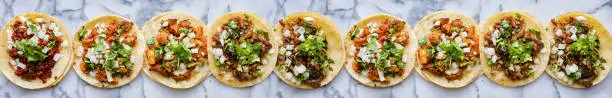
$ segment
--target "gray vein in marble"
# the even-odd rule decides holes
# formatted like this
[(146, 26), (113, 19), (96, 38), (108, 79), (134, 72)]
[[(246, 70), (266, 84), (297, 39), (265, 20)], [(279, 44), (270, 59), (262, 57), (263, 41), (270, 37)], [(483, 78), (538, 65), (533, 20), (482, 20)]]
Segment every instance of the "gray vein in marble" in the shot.
[(551, 81), (553, 82), (553, 86), (555, 89), (555, 93), (560, 96), (557, 97), (561, 98), (561, 95), (558, 89), (557, 83), (555, 82), (557, 82), (556, 79), (551, 79), (555, 81)]
[(608, 6), (612, 7), (612, 1), (606, 1), (608, 2), (604, 3), (601, 5), (592, 10), (588, 11), (587, 12), (587, 13), (592, 14), (598, 11), (604, 7)]

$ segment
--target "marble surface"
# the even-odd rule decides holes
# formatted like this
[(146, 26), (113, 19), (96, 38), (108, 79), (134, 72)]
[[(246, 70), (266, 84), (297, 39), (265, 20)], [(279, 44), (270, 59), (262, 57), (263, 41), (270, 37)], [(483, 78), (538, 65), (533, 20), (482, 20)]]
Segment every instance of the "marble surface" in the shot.
[[(170, 11), (180, 11), (193, 15), (208, 24), (219, 16), (229, 11), (246, 10), (254, 12), (266, 19), (268, 23), (275, 27), (277, 20), (289, 14), (300, 11), (310, 11), (319, 12), (331, 18), (338, 26), (342, 32), (346, 32), (356, 21), (367, 16), (382, 13), (395, 15), (400, 17), (413, 26), (424, 16), (435, 11), (446, 10), (453, 10), (471, 17), (480, 23), (494, 13), (506, 10), (522, 10), (530, 13), (543, 23), (547, 23), (550, 18), (568, 11), (580, 11), (587, 12), (598, 18), (607, 27), (612, 29), (612, 0), (448, 0), (311, 0), (180, 0), (176, 1), (170, 0), (0, 0), (0, 24), (4, 24), (16, 15), (26, 12), (41, 12), (53, 15), (61, 21), (71, 31), (76, 31), (81, 24), (94, 17), (106, 14), (116, 14), (132, 20), (140, 27), (150, 18), (159, 13)], [(482, 76), (466, 87), (457, 89), (448, 89), (439, 87), (426, 81), (417, 74), (413, 73), (402, 83), (393, 87), (378, 89), (365, 87), (353, 80), (346, 71), (342, 71), (330, 85), (314, 90), (304, 90), (296, 89), (284, 83), (274, 74), (260, 84), (247, 88), (232, 88), (224, 85), (217, 81), (211, 76), (198, 85), (190, 89), (182, 90), (174, 90), (157, 83), (152, 80), (143, 73), (131, 83), (120, 88), (112, 89), (97, 89), (83, 82), (72, 69), (58, 85), (50, 88), (37, 90), (27, 90), (16, 86), (4, 77), (0, 78), (0, 98), (30, 97), (43, 98), (117, 98), (121, 97), (134, 98), (148, 97), (159, 98), (188, 98), (192, 97), (203, 98), (209, 97), (214, 98), (241, 98), (245, 97), (266, 98), (322, 98), (385, 98), (389, 97), (416, 98), (444, 98), (448, 97), (459, 98), (518, 98), (522, 97), (535, 98), (612, 98), (612, 79), (606, 79), (596, 86), (588, 89), (574, 89), (563, 86), (544, 73), (539, 79), (528, 85), (516, 88), (508, 88), (499, 86)]]

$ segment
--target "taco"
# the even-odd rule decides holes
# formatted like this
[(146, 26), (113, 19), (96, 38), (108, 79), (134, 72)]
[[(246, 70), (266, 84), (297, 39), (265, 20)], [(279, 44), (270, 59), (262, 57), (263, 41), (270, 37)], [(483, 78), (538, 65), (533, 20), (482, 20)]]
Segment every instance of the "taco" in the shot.
[(278, 77), (286, 83), (294, 87), (304, 89), (312, 89), (321, 87), (331, 82), (338, 73), (342, 70), (344, 53), (340, 32), (333, 22), (329, 18), (314, 12), (299, 12), (290, 15), (280, 20), (274, 30), (278, 33), (283, 35), (275, 38), (280, 38), (281, 47), (279, 50), (278, 60), (274, 71)]
[(445, 88), (458, 88), (463, 87), (469, 84), (479, 76), (481, 75), (481, 70), (479, 52), (479, 43), (478, 24), (470, 18), (462, 14), (450, 11), (439, 11), (426, 16), (420, 21), (418, 23), (415, 28), (416, 34), (419, 41), (418, 57), (417, 60), (419, 62), (415, 69), (424, 79)]
[(551, 20), (547, 27), (548, 35), (552, 45), (548, 66), (545, 71), (563, 85), (575, 88), (589, 88), (601, 82), (607, 75), (612, 65), (609, 61), (612, 61), (612, 38), (606, 28), (594, 17), (588, 14), (581, 12), (570, 12), (558, 16), (552, 19)]
[(209, 46), (209, 59), (211, 71), (217, 80), (224, 84), (233, 87), (248, 87), (259, 83), (268, 77), (273, 70), (276, 63), (277, 55), (277, 49), (279, 46), (280, 33), (271, 33), (273, 32), (270, 26), (262, 19), (252, 12), (240, 11), (236, 11), (225, 14), (219, 17), (211, 26), (212, 34), (207, 40), (212, 43)]
[(483, 47), (479, 47), (483, 50), (481, 54), (484, 59), (485, 65), (482, 65), (484, 74), (492, 81), (500, 85), (510, 87), (515, 87), (525, 85), (537, 79), (544, 71), (547, 63), (549, 46), (548, 40), (542, 40), (546, 37), (545, 35), (544, 30), (540, 23), (532, 16), (526, 12), (514, 11), (506, 11), (494, 15), (484, 22), (483, 28), (489, 28), (481, 31), (480, 35), (483, 35), (482, 41)]
[(6, 78), (20, 87), (27, 89), (36, 89), (45, 88), (56, 85), (63, 77), (69, 69), (69, 63), (71, 59), (70, 52), (71, 54), (70, 43), (70, 37), (69, 33), (62, 23), (48, 14), (32, 12), (34, 13), (25, 13), (17, 16), (3, 26), (0, 36), (0, 62), (2, 62), (0, 69)]
[(142, 35), (139, 31), (137, 26), (131, 21), (120, 16), (112, 15), (103, 15), (95, 18), (86, 23), (76, 32), (73, 40), (74, 54), (75, 59), (73, 65), (74, 70), (80, 78), (87, 83), (95, 87), (102, 88), (114, 88), (122, 86), (131, 82), (133, 79), (137, 77), (142, 67), (142, 52), (144, 49), (144, 41)]
[(154, 17), (147, 22), (142, 29), (147, 47), (145, 53), (145, 63), (144, 72), (152, 79), (159, 83), (171, 88), (180, 89), (190, 88), (200, 83), (210, 75), (207, 59), (206, 35), (209, 32), (204, 23), (194, 17), (184, 13), (176, 12), (166, 12)]
[(411, 72), (414, 66), (414, 58), (417, 45), (417, 41), (414, 33), (410, 30), (410, 26), (401, 19), (391, 15), (379, 14), (362, 19), (350, 28), (344, 40), (345, 49), (347, 49), (346, 68), (348, 73), (357, 81), (363, 85), (370, 87), (374, 87), (378, 88), (389, 87), (401, 83)]

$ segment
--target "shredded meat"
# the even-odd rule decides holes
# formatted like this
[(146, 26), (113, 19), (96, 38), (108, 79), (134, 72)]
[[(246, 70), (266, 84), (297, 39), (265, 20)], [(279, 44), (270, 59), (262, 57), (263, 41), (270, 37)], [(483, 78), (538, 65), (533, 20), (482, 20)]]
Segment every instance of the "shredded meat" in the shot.
[[(226, 31), (230, 31), (230, 21), (233, 21), (237, 27), (242, 33), (239, 33), (234, 36), (228, 36), (228, 39), (237, 39), (238, 43), (242, 43), (246, 41), (256, 44), (260, 46), (260, 52), (259, 57), (264, 57), (272, 47), (272, 44), (269, 42), (267, 37), (256, 32), (255, 33), (256, 28), (254, 28), (252, 20), (242, 17), (232, 17), (228, 22), (221, 26), (221, 30)], [(265, 65), (259, 63), (240, 65), (242, 69), (238, 69), (239, 67), (238, 63), (238, 58), (228, 51), (223, 51), (223, 55), (229, 59), (224, 62), (220, 62), (226, 64), (226, 65), (220, 67), (221, 71), (232, 72), (234, 77), (240, 81), (246, 81), (256, 79), (259, 75), (258, 67)], [(212, 46), (216, 48), (223, 48), (218, 40), (213, 40)], [(214, 39), (219, 39), (221, 31), (213, 36)], [(231, 31), (227, 33), (232, 33)]]
[[(285, 59), (289, 59), (293, 61), (295, 63), (290, 65), (288, 65), (292, 67), (298, 65), (305, 65), (308, 70), (309, 76), (306, 80), (303, 81), (303, 83), (309, 85), (313, 87), (319, 87), (321, 86), (320, 82), (327, 76), (323, 73), (323, 71), (328, 69), (322, 69), (320, 65), (318, 64), (308, 63), (313, 59), (310, 57), (302, 57), (295, 55), (288, 55), (290, 56), (281, 55), (278, 59), (279, 64), (284, 64)], [(285, 31), (286, 30), (290, 31), (290, 36), (287, 37), (283, 36), (283, 47), (290, 44), (293, 45), (298, 46), (302, 43), (299, 41), (297, 31), (292, 27), (297, 26), (301, 26), (305, 28), (308, 28), (312, 30), (311, 32), (304, 32), (310, 35), (316, 35), (316, 33), (319, 29), (317, 27), (314, 23), (310, 23), (306, 24), (306, 21), (301, 18), (290, 21), (279, 20), (279, 24), (283, 27), (281, 31)], [(292, 72), (292, 69), (289, 69), (288, 72)], [(294, 52), (298, 52), (296, 51), (291, 51)]]
[[(365, 26), (359, 28), (363, 29), (362, 34), (357, 35), (357, 38), (354, 40), (355, 52), (350, 54), (355, 56), (353, 59), (357, 61), (361, 59), (360, 57), (356, 56), (360, 50), (362, 46), (363, 48), (368, 42), (369, 38), (372, 38), (370, 34), (371, 33), (375, 33), (379, 36), (375, 40), (382, 44), (389, 42), (396, 42), (404, 47), (408, 45), (408, 40), (410, 36), (405, 32), (401, 32), (404, 28), (405, 22), (398, 20), (394, 20), (386, 19), (388, 20), (383, 20), (378, 23), (378, 28), (372, 28), (376, 30), (371, 32), (369, 27)], [(362, 66), (357, 63), (357, 62), (353, 62), (353, 68), (352, 70), (359, 73), (366, 70), (368, 79), (376, 82), (385, 83), (390, 83), (389, 79), (383, 80), (379, 78), (379, 74), (378, 70), (384, 70), (382, 75), (386, 77), (389, 76), (400, 76), (404, 73), (404, 69), (399, 67), (396, 63), (391, 63), (391, 65), (387, 65), (390, 67), (385, 67), (381, 69), (374, 67), (374, 63), (367, 63)], [(402, 58), (389, 57), (389, 62), (397, 62)], [(386, 47), (382, 47), (383, 49)]]
[[(556, 46), (559, 44), (566, 44), (566, 49), (560, 50), (566, 53), (562, 55), (551, 53), (549, 63), (556, 62), (561, 59), (564, 60), (564, 63), (560, 65), (556, 65), (557, 69), (553, 69), (564, 73), (567, 75), (571, 74), (565, 71), (567, 67), (564, 65), (576, 64), (580, 70), (578, 72), (580, 73), (580, 77), (576, 77), (579, 79), (573, 80), (569, 80), (582, 85), (588, 88), (592, 86), (594, 81), (598, 76), (597, 70), (603, 70), (602, 67), (594, 67), (594, 62), (590, 61), (586, 58), (579, 55), (570, 55), (571, 52), (569, 48), (575, 42), (569, 37), (573, 34), (564, 26), (570, 25), (578, 28), (582, 28), (582, 32), (578, 31), (577, 30), (576, 34), (588, 34), (591, 28), (591, 25), (589, 25), (588, 21), (580, 21), (575, 18), (577, 17), (573, 17), (565, 19), (551, 19), (551, 23), (555, 26), (551, 29), (554, 33), (558, 30), (562, 30), (561, 36), (554, 35), (554, 40), (556, 43), (553, 45)], [(599, 49), (595, 52), (599, 54)], [(596, 39), (597, 42), (600, 39)], [(538, 45), (541, 46), (543, 45)]]
[[(40, 79), (45, 84), (49, 78), (56, 78), (52, 76), (53, 72), (51, 71), (56, 63), (53, 59), (54, 56), (60, 52), (60, 45), (63, 41), (61, 38), (53, 36), (52, 30), (44, 29), (38, 29), (41, 30), (47, 30), (46, 34), (50, 35), (48, 41), (44, 41), (41, 39), (38, 40), (38, 46), (44, 47), (48, 45), (50, 40), (56, 40), (55, 45), (46, 53), (47, 57), (40, 61), (32, 62), (28, 62), (28, 58), (25, 55), (19, 54), (19, 50), (15, 47), (9, 49), (9, 56), (13, 59), (19, 59), (19, 63), (20, 62), (26, 65), (25, 68), (19, 67), (15, 70), (15, 74), (23, 79), (31, 80), (34, 79)], [(31, 34), (27, 34), (27, 30), (28, 26), (24, 23), (20, 21), (16, 21), (15, 23), (11, 25), (13, 29), (13, 33), (10, 38), (14, 41), (22, 40), (26, 40), (30, 38), (37, 33)], [(41, 23), (35, 22), (32, 24), (40, 26), (43, 24), (48, 24), (54, 21), (45, 21)], [(16, 68), (16, 65), (12, 65), (11, 69), (12, 68)]]
[[(166, 21), (168, 25), (160, 28), (159, 33), (155, 35), (155, 41), (152, 45), (147, 47), (145, 54), (147, 64), (151, 67), (149, 70), (164, 75), (177, 81), (183, 81), (191, 79), (195, 70), (197, 65), (193, 66), (188, 66), (188, 64), (200, 64), (196, 62), (204, 61), (206, 57), (206, 38), (202, 26), (193, 25), (189, 20), (183, 20), (179, 21), (178, 19), (172, 18), (164, 20), (160, 24), (165, 24)], [(190, 32), (194, 32), (195, 36), (190, 42), (196, 46), (193, 47), (199, 50), (197, 53), (192, 53), (191, 55), (196, 61), (184, 62), (180, 63), (185, 63), (184, 66), (186, 66), (186, 70), (184, 74), (175, 74), (174, 72), (178, 70), (176, 64), (168, 63), (173, 61), (171, 60), (165, 60), (163, 54), (158, 54), (156, 49), (168, 44), (173, 40), (168, 37), (173, 36), (175, 41), (183, 42), (181, 41), (183, 40), (178, 38), (182, 36), (180, 35), (184, 33), (183, 37), (190, 36), (186, 34), (192, 33)], [(125, 35), (125, 41), (129, 42), (131, 35)]]
[[(508, 50), (499, 48), (497, 48), (492, 40), (491, 41), (492, 35), (495, 31), (489, 31), (485, 36), (485, 47), (491, 47), (495, 49), (495, 55), (500, 59), (493, 65), (491, 65), (493, 70), (501, 70), (506, 73), (504, 75), (512, 80), (517, 80), (524, 79), (530, 77), (531, 73), (529, 66), (535, 66), (535, 64), (532, 60), (524, 63), (517, 64), (513, 64), (509, 63), (510, 61)], [(521, 41), (525, 43), (531, 43), (532, 48), (531, 57), (537, 57), (543, 47), (543, 43), (536, 37), (539, 36), (527, 30), (530, 28), (525, 25), (525, 20), (514, 16), (506, 16), (501, 20), (507, 21), (509, 25), (513, 28), (510, 32), (511, 32), (509, 36), (501, 36), (497, 39), (508, 39), (508, 43), (512, 43), (516, 41)], [(500, 33), (502, 33), (502, 26), (501, 21), (493, 25), (493, 29), (496, 30)]]
[[(453, 74), (446, 74), (445, 71), (449, 70), (451, 64), (443, 63), (443, 61), (439, 59), (433, 57), (437, 56), (437, 52), (432, 54), (428, 49), (432, 48), (435, 50), (435, 45), (443, 44), (443, 40), (448, 40), (457, 41), (454, 39), (450, 39), (450, 36), (462, 36), (458, 34), (462, 32), (467, 32), (467, 37), (463, 38), (462, 40), (458, 40), (468, 45), (463, 48), (468, 48), (472, 51), (468, 52), (463, 52), (463, 56), (467, 57), (467, 61), (451, 61), (455, 63), (467, 62), (477, 60), (479, 48), (478, 37), (477, 33), (474, 26), (466, 26), (461, 19), (454, 19), (452, 20), (448, 18), (438, 18), (439, 25), (434, 25), (427, 36), (427, 41), (421, 44), (421, 47), (417, 50), (419, 64), (424, 65), (421, 69), (443, 77), (449, 80), (454, 80), (461, 79), (463, 75), (463, 71), (470, 65), (464, 66), (458, 66), (458, 72)], [(446, 35), (443, 39), (442, 35)]]
[[(134, 33), (135, 32), (131, 32), (131, 28), (134, 24), (132, 22), (125, 20), (120, 21), (112, 20), (107, 25), (107, 26), (101, 34), (106, 35), (105, 39), (103, 39), (105, 43), (109, 44), (119, 40), (121, 37), (125, 39), (121, 42), (132, 46), (133, 47), (135, 43), (136, 37)], [(102, 82), (113, 84), (117, 84), (118, 80), (113, 78), (113, 81), (108, 81), (108, 78), (106, 76), (108, 70), (104, 68), (99, 64), (94, 64), (89, 66), (84, 62), (80, 64), (81, 70), (86, 74), (90, 74), (90, 71), (96, 71), (95, 75), (95, 79)], [(85, 29), (91, 30), (90, 34), (83, 39), (81, 43), (84, 48), (84, 53), (88, 51), (94, 51), (89, 49), (95, 44), (98, 39), (100, 34), (98, 32), (96, 27), (91, 27), (89, 28), (82, 28)], [(117, 71), (110, 75), (114, 78), (117, 77), (130, 76), (132, 71), (132, 70), (124, 67), (120, 67), (115, 70)], [(117, 57), (117, 62), (124, 62), (126, 58), (121, 57)], [(83, 58), (82, 59), (87, 62), (88, 58)], [(84, 57), (85, 54), (81, 54), (81, 57)]]

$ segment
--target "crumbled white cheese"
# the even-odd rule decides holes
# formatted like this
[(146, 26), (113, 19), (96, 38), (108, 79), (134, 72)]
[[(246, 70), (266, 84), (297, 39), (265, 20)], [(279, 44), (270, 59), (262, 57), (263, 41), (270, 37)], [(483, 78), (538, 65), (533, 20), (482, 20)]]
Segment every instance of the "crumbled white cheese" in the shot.
[(181, 75), (186, 73), (187, 71), (186, 65), (183, 63), (179, 64), (179, 65), (177, 70), (172, 73), (175, 75)]
[(226, 61), (228, 59), (223, 55), (221, 55), (219, 59), (219, 62), (223, 62), (222, 63)]
[(470, 52), (470, 48), (464, 48), (462, 49), (464, 53), (466, 53)]
[(289, 37), (291, 34), (289, 33), (292, 33), (288, 30), (285, 30), (283, 33), (284, 38), (285, 37)]
[(450, 43), (450, 41), (448, 40), (446, 35), (445, 34), (441, 34), (440, 37), (441, 38), (443, 43), (446, 44)]
[(295, 75), (298, 75), (305, 72), (306, 71), (306, 67), (305, 66), (300, 64), (301, 65), (294, 66), (294, 69), (293, 70)]
[(287, 50), (293, 50), (294, 49), (294, 45), (288, 44), (290, 45), (286, 45), (285, 48)]
[[(305, 28), (301, 27), (297, 27), (297, 29), (293, 29), (301, 35), (303, 35), (305, 32)], [(294, 26), (294, 28), (295, 28), (295, 27)]]
[(468, 36), (467, 32), (463, 31), (465, 32), (461, 32), (460, 36), (463, 37), (467, 37)]
[(587, 19), (583, 16), (578, 16), (574, 18), (578, 19), (576, 20), (583, 21)]
[(373, 31), (377, 30), (378, 26), (379, 26), (377, 22), (370, 22), (372, 23), (368, 23), (367, 26), (369, 28), (370, 32), (375, 32)]
[(16, 61), (14, 60), (9, 60), (9, 64), (13, 65), (17, 65)]
[(498, 60), (498, 56), (497, 55), (493, 55), (491, 58), (492, 61), (495, 62)]
[(41, 50), (41, 51), (46, 54), (50, 49), (51, 48), (45, 47)]
[(452, 38), (456, 37), (457, 33), (458, 32), (452, 32), (450, 37)]
[(53, 34), (58, 37), (61, 37), (62, 35), (62, 33), (58, 31), (53, 31)]
[(290, 65), (292, 64), (292, 60), (290, 59), (286, 59), (285, 62), (285, 64)]
[(105, 31), (106, 25), (105, 23), (98, 23), (94, 26), (98, 29), (97, 32), (99, 33), (103, 33)]
[(58, 31), (59, 30), (59, 26), (58, 26), (54, 23), (50, 23), (49, 27), (48, 28), (49, 30)]
[(557, 36), (563, 36), (562, 31), (561, 29), (557, 29), (555, 33)]
[(576, 34), (572, 34), (570, 37), (570, 38), (572, 41), (576, 41), (577, 39), (577, 38)]
[(304, 20), (308, 22), (310, 22), (314, 21), (314, 18), (310, 17), (304, 17)]
[(119, 62), (118, 61), (114, 61), (113, 69), (114, 68), (119, 68), (120, 66), (119, 67)]
[(304, 35), (300, 35), (298, 38), (301, 42), (305, 41), (305, 39)]
[(378, 77), (380, 80), (381, 81), (385, 81), (386, 80), (384, 74), (381, 70), (377, 70), (378, 72)]
[(437, 59), (444, 59), (445, 57), (445, 51), (441, 51), (437, 53), (436, 58)]
[(66, 41), (63, 41), (60, 45), (63, 47), (67, 47), (67, 45), (68, 45)]
[(109, 82), (113, 81), (112, 74), (109, 70), (105, 70), (106, 74), (106, 77)]
[(33, 43), (38, 44), (39, 42), (39, 38), (37, 36), (33, 36), (28, 40), (35, 42)]
[(46, 32), (42, 32), (45, 30), (43, 30), (39, 31), (36, 35), (36, 36), (44, 41), (48, 41), (48, 37), (50, 37), (44, 33)]
[(164, 27), (168, 26), (168, 22), (166, 21), (164, 21), (161, 26)]
[(41, 18), (37, 18), (34, 20), (38, 23), (42, 23), (43, 21), (43, 19)]
[(461, 37), (455, 37), (454, 41), (458, 43), (461, 42), (463, 42)]
[(581, 34), (580, 33), (579, 38), (585, 38), (588, 37), (584, 34)]
[(26, 18), (23, 16), (19, 16), (19, 20), (22, 22), (27, 22), (27, 18)]
[(194, 54), (199, 52), (199, 49), (197, 48), (193, 48), (191, 49), (190, 50), (191, 54)]
[(180, 33), (178, 38), (183, 38), (185, 35), (185, 33)]
[(286, 50), (285, 48), (280, 48), (279, 51), (280, 55), (285, 55), (283, 54), (287, 51)]
[(174, 41), (174, 36), (173, 35), (169, 35), (168, 38), (170, 41)]
[(286, 55), (288, 56), (292, 54), (292, 51), (286, 51), (285, 54)]
[(197, 35), (193, 32), (192, 32), (188, 34), (188, 37), (191, 38), (195, 38), (196, 36)]
[(408, 55), (403, 55), (402, 57), (402, 61), (405, 62), (409, 61), (408, 60)]
[(223, 50), (219, 48), (214, 48), (213, 53), (216, 57), (216, 58), (220, 58), (223, 54)]
[(450, 75), (454, 74), (459, 72), (459, 69), (457, 64), (453, 62), (453, 64), (452, 62), (450, 67), (452, 67), (450, 69), (445, 71), (445, 74)]
[(354, 54), (356, 50), (355, 46), (351, 45), (349, 48), (349, 55), (350, 53), (352, 57), (353, 52)]
[(566, 44), (558, 44), (557, 48), (558, 46), (558, 49), (565, 49), (566, 48)]
[(567, 30), (571, 33), (573, 34), (577, 33), (577, 29), (576, 26), (570, 26), (569, 24), (565, 26), (566, 30)]
[(193, 47), (196, 45), (190, 42), (190, 38), (189, 37), (185, 37), (185, 39), (184, 37), (182, 41), (183, 43), (183, 44), (187, 46), (189, 48)]
[(288, 72), (286, 72), (285, 71), (284, 76), (286, 79), (292, 79), (289, 81), (296, 82), (296, 79), (292, 76), (294, 75)]
[(577, 72), (579, 69), (579, 67), (575, 64), (570, 64), (566, 65), (566, 66), (565, 70), (566, 68), (566, 73), (570, 74), (571, 73)]
[(434, 26), (439, 26), (440, 25), (440, 21), (438, 20), (437, 19), (434, 23)]
[(12, 41), (12, 38), (9, 36), (12, 36), (13, 31), (11, 27), (7, 27), (6, 32), (7, 32), (7, 36), (9, 41)]
[[(19, 59), (15, 59), (16, 65), (17, 66), (15, 67), (26, 68), (26, 65), (25, 64), (20, 62)], [(18, 68), (14, 68), (16, 69)]]
[(362, 35), (364, 31), (364, 30), (360, 28), (359, 31), (359, 32), (356, 36)]
[(82, 56), (83, 52), (84, 52), (84, 48), (81, 46), (79, 46), (77, 50), (79, 50), (77, 52), (77, 56), (80, 56), (78, 57)]
[(358, 53), (357, 56), (361, 58), (361, 60), (367, 63), (371, 62), (370, 61), (369, 58), (370, 60), (370, 55), (368, 53), (366, 48), (364, 47), (362, 47)]
[(173, 58), (173, 52), (167, 52), (169, 53), (165, 53), (164, 58), (164, 60), (172, 60)]
[(492, 57), (490, 56), (495, 55), (495, 49), (493, 48), (485, 48), (485, 55), (486, 53), (488, 57)]
[(401, 44), (395, 43), (394, 44), (397, 49), (403, 49), (404, 48)]
[(563, 79), (563, 81), (568, 82), (568, 79), (564, 77), (567, 76), (562, 72), (557, 72), (556, 75), (557, 73), (557, 77)]

